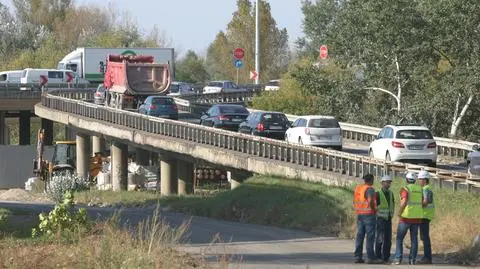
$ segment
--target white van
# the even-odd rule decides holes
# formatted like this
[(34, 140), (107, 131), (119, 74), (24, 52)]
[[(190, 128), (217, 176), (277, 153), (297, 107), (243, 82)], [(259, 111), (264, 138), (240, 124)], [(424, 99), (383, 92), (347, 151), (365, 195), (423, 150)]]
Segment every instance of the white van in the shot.
[[(23, 70), (22, 75), (20, 82), (22, 84), (27, 84), (31, 83), (40, 85), (31, 89), (39, 89), (42, 81), (41, 76), (47, 79), (47, 84), (68, 83), (76, 84), (77, 85), (81, 85), (88, 84), (87, 80), (79, 78), (77, 74), (70, 70), (62, 69), (64, 70), (50, 69), (39, 69), (27, 68)], [(19, 88), (22, 90), (28, 90), (30, 89), (24, 88)]]
[(22, 75), (23, 70), (14, 70), (10, 71), (4, 71), (0, 72), (0, 83), (4, 84), (11, 83), (20, 83), (20, 79)]

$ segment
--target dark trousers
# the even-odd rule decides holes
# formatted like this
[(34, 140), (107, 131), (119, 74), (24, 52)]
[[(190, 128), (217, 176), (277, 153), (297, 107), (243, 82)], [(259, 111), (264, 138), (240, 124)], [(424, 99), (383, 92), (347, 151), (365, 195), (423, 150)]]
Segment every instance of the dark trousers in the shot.
[(424, 248), (424, 259), (432, 260), (432, 252), (431, 245), (430, 236), (429, 232), (430, 220), (426, 219), (424, 219), (420, 225), (420, 238), (423, 242)]
[(389, 261), (391, 253), (392, 235), (392, 222), (390, 217), (387, 219), (385, 219), (377, 216), (376, 229), (375, 252), (376, 258), (385, 261)]
[(362, 259), (363, 255), (363, 242), (366, 235), (366, 244), (367, 258), (371, 260), (375, 260), (374, 245), (375, 237), (376, 215), (357, 215), (357, 233), (355, 243), (355, 250), (354, 254), (356, 259)]
[(402, 261), (403, 255), (403, 245), (404, 239), (408, 231), (410, 234), (411, 246), (409, 256), (409, 261), (415, 262), (416, 260), (418, 248), (418, 232), (420, 224), (415, 224), (399, 222), (397, 230), (396, 246), (396, 250), (395, 259), (398, 261)]

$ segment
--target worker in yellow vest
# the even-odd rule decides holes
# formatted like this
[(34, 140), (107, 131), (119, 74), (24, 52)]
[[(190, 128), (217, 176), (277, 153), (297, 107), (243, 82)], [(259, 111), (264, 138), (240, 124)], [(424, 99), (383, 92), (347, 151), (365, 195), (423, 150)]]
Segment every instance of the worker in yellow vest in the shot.
[(420, 225), (420, 238), (423, 242), (424, 250), (424, 257), (417, 264), (432, 264), (432, 253), (430, 237), (429, 231), (430, 229), (430, 223), (434, 216), (435, 212), (434, 200), (432, 188), (429, 184), (429, 180), (430, 176), (428, 171), (423, 170), (419, 172), (418, 179), (423, 191), (423, 199), (422, 203), (423, 209), (423, 217), (422, 222)]
[(407, 185), (401, 189), (400, 195), (401, 197), (401, 203), (399, 211), (399, 222), (397, 230), (395, 260), (393, 264), (397, 265), (401, 264), (403, 256), (403, 246), (404, 238), (409, 230), (410, 233), (411, 246), (409, 256), (409, 264), (416, 264), (416, 260), (418, 249), (418, 233), (419, 227), (422, 222), (423, 214), (423, 206), (422, 208), (423, 195), (422, 188), (416, 182), (417, 175), (411, 171), (406, 174), (406, 181)]
[(355, 243), (355, 249), (354, 253), (355, 259), (355, 263), (365, 263), (362, 257), (363, 255), (363, 243), (366, 235), (366, 246), (367, 258), (366, 263), (371, 264), (378, 264), (383, 262), (376, 259), (374, 249), (376, 217), (376, 204), (375, 191), (373, 187), (374, 177), (372, 174), (367, 174), (363, 176), (364, 184), (360, 184), (356, 186), (353, 199), (353, 204), (357, 217), (357, 233)]
[(382, 186), (381, 190), (376, 193), (377, 207), (376, 235), (375, 246), (375, 254), (377, 259), (381, 260), (385, 263), (389, 263), (391, 249), (392, 231), (392, 220), (394, 212), (394, 197), (393, 193), (389, 190), (392, 182), (392, 177), (389, 175), (384, 175), (380, 181)]

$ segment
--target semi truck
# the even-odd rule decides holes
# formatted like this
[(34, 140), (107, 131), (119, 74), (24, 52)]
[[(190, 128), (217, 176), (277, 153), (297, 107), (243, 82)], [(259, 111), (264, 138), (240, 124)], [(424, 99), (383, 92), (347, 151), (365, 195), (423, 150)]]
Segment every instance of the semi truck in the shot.
[(152, 55), (157, 63), (165, 63), (169, 65), (170, 73), (174, 78), (174, 48), (94, 48), (80, 47), (64, 56), (62, 60), (57, 65), (57, 69), (66, 69), (71, 70), (77, 73), (79, 78), (86, 79), (92, 84), (97, 85), (103, 82), (105, 70), (107, 63), (107, 58), (109, 54), (130, 55)]
[(160, 63), (155, 63), (154, 56), (134, 55), (109, 55), (105, 74), (103, 84), (105, 91), (105, 105), (113, 108), (129, 110), (136, 110), (144, 101), (148, 96), (155, 95), (167, 95), (171, 80), (170, 64)]

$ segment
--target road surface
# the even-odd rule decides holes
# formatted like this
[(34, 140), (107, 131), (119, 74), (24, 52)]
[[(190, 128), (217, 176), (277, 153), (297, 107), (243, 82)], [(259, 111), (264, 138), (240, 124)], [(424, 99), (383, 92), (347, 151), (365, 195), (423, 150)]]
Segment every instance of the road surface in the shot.
[[(333, 237), (322, 237), (309, 233), (295, 230), (283, 229), (259, 225), (245, 224), (217, 220), (201, 217), (192, 217), (186, 242), (176, 248), (180, 250), (202, 255), (210, 262), (216, 264), (218, 255), (229, 255), (231, 262), (230, 268), (263, 269), (276, 268), (280, 269), (348, 268), (385, 268), (396, 267), (392, 265), (381, 265), (353, 264), (353, 240), (343, 240)], [(153, 208), (141, 209), (123, 209), (121, 221), (134, 225), (152, 215)], [(11, 207), (27, 209), (34, 214), (52, 209), (52, 205), (27, 204), (21, 203), (0, 201), (0, 207)], [(176, 226), (191, 218), (181, 213), (167, 212), (162, 212), (162, 216), (171, 226)], [(89, 217), (104, 219), (112, 215), (114, 208), (88, 208)], [(438, 259), (434, 259), (435, 265), (422, 265), (421, 268), (459, 268), (463, 267), (444, 264)], [(221, 243), (211, 244), (214, 240)], [(407, 267), (407, 264), (400, 267)]]

